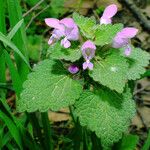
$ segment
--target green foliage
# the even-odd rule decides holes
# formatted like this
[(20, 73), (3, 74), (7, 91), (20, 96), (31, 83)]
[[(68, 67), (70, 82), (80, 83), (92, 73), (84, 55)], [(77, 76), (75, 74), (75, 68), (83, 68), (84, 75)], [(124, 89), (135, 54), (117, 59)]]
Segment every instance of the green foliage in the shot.
[[(127, 75), (128, 79), (131, 80), (135, 80), (141, 77), (141, 75), (145, 73), (146, 69), (143, 67), (146, 67), (149, 63), (150, 57), (149, 53), (146, 52), (139, 48), (134, 48), (133, 46), (132, 50), (131, 55), (125, 58), (128, 60), (129, 65), (129, 69)], [(124, 49), (121, 49), (121, 52), (124, 57), (125, 57), (124, 54)]]
[(17, 96), (19, 97), (20, 93), (22, 89), (22, 83), (19, 75), (10, 57), (8, 53), (5, 51), (4, 54), (6, 63), (9, 69), (12, 81), (14, 90), (15, 90)]
[(116, 146), (112, 149), (115, 150), (135, 150), (136, 149), (136, 145), (137, 145), (139, 141), (139, 137), (136, 135), (128, 134), (130, 135), (124, 135), (120, 142), (116, 144)]
[(82, 126), (85, 126), (92, 131), (96, 133), (97, 136), (101, 139), (101, 143), (104, 148), (108, 148), (110, 146), (115, 142), (117, 142), (122, 136), (122, 132), (126, 131), (129, 124), (130, 120), (133, 116), (135, 112), (135, 105), (133, 99), (132, 101), (132, 96), (129, 89), (127, 88), (125, 92), (122, 94), (118, 94), (114, 92), (107, 89), (100, 89), (95, 92), (86, 91), (82, 94), (80, 98), (75, 104), (76, 110), (75, 108), (75, 113), (79, 118), (80, 122)]
[(144, 144), (144, 145), (141, 150), (149, 150), (150, 148), (150, 129), (149, 129), (147, 137), (147, 139)]
[(117, 32), (122, 31), (120, 30), (124, 27), (123, 26), (122, 24), (117, 24), (111, 25), (113, 24), (110, 24), (106, 25), (97, 25), (95, 33), (95, 44), (101, 46), (103, 46), (107, 44), (111, 44), (113, 41), (113, 39), (117, 33)]
[(50, 12), (51, 16), (56, 17), (58, 17), (64, 14), (65, 11), (64, 6), (64, 0), (58, 0), (60, 1), (56, 0), (58, 1), (54, 0), (51, 0), (50, 7), (51, 7)]
[(57, 61), (49, 60), (45, 60), (40, 63), (34, 68), (34, 72), (30, 73), (28, 77), (28, 80), (26, 80), (23, 86), (24, 90), (21, 94), (21, 98), (20, 98), (17, 103), (19, 112), (20, 111), (25, 111), (32, 112), (38, 110), (43, 112), (48, 110), (49, 108), (53, 110), (58, 110), (61, 108), (74, 104), (75, 100), (79, 98), (81, 91), (82, 93), (82, 87), (81, 85), (78, 81), (72, 80), (67, 71), (63, 66), (61, 62)]
[(12, 29), (8, 34), (8, 36), (7, 36), (9, 40), (11, 40), (17, 32), (22, 25), (23, 25), (24, 19), (21, 19)]
[(38, 0), (25, 0), (25, 1), (28, 5), (33, 7), (35, 5), (40, 1)]
[(37, 35), (33, 36), (35, 37), (31, 36), (28, 36), (28, 48), (29, 58), (34, 61), (38, 61), (40, 57), (40, 53), (42, 48), (42, 37)]
[(49, 53), (51, 58), (56, 59), (64, 59), (64, 60), (73, 62), (79, 59), (80, 59), (81, 55), (82, 57), (81, 51), (78, 45), (72, 43), (72, 45), (69, 49), (68, 47), (67, 49), (60, 45), (61, 44), (57, 42), (56, 44), (50, 46), (48, 50), (48, 54)]
[(4, 123), (5, 121), (6, 126), (7, 126), (11, 134), (20, 148), (22, 150), (23, 148), (22, 147), (21, 136), (16, 126), (10, 118), (4, 113), (0, 110), (0, 118)]
[(21, 52), (16, 46), (13, 42), (10, 41), (8, 37), (7, 37), (3, 34), (0, 32), (0, 41), (1, 41), (8, 46), (13, 49), (14, 52), (20, 56), (22, 60), (26, 63), (26, 64), (30, 69), (30, 66), (27, 60), (23, 54)]
[(79, 27), (82, 34), (86, 37), (92, 39), (94, 38), (94, 34), (96, 22), (95, 18), (93, 17), (90, 18), (86, 17), (83, 16), (78, 14), (79, 13), (73, 13), (73, 18), (75, 22)]
[[(22, 18), (22, 12), (20, 4), (20, 1), (16, 0), (6, 0), (8, 13), (9, 17), (10, 26), (11, 30)], [(13, 38), (13, 41), (17, 48), (19, 49), (20, 53), (22, 53), (26, 58), (26, 60), (28, 60), (26, 42), (26, 36), (25, 32), (24, 23), (19, 29)], [(15, 53), (15, 55), (14, 53), (17, 68), (22, 81), (22, 82), (26, 80), (27, 74), (29, 73), (29, 69), (27, 65), (26, 65), (24, 61), (22, 61), (22, 58)]]
[(92, 39), (94, 39), (95, 44), (101, 46), (108, 44), (111, 44), (113, 40), (113, 39), (117, 33), (118, 32), (123, 28), (123, 25), (121, 24), (117, 24), (111, 25), (113, 24), (103, 25), (96, 25), (96, 21), (94, 17), (89, 18), (78, 14), (79, 13), (74, 13), (73, 16), (73, 18), (76, 24), (79, 26), (80, 30), (84, 37)]
[(121, 56), (113, 49), (112, 53), (105, 58), (106, 59), (99, 60), (95, 60), (94, 62), (94, 66), (93, 70), (89, 73), (92, 78), (96, 81), (97, 81), (101, 84), (108, 87), (113, 90), (115, 90), (120, 93), (122, 93), (124, 89), (125, 85), (127, 81), (127, 77), (126, 76), (128, 68), (128, 64), (125, 59)]

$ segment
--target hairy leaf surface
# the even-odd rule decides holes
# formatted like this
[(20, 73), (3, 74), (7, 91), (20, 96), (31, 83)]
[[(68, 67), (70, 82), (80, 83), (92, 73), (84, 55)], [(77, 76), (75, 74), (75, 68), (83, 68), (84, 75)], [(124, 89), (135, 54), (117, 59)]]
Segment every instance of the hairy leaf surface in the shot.
[[(146, 52), (139, 48), (132, 48), (131, 55), (127, 57), (126, 57), (129, 63), (129, 69), (127, 73), (127, 76), (129, 80), (135, 80), (141, 77), (141, 75), (145, 73), (146, 69), (143, 67), (146, 67), (149, 63), (150, 57), (149, 53)], [(121, 49), (122, 54), (125, 58), (124, 52), (124, 49)]]
[(82, 54), (80, 48), (76, 45), (74, 44), (73, 46), (73, 43), (71, 47), (66, 49), (67, 48), (63, 48), (60, 44), (61, 43), (57, 43), (55, 44), (49, 47), (51, 48), (48, 49), (48, 53), (49, 53), (51, 58), (56, 59), (64, 59), (64, 60), (73, 62), (79, 59), (80, 59), (80, 58)]
[(127, 80), (127, 76), (128, 64), (126, 61), (127, 60), (118, 54), (119, 53), (114, 52), (113, 53), (106, 57), (106, 58), (99, 61), (98, 60), (94, 62), (94, 66), (93, 71), (90, 71), (90, 75), (94, 80), (99, 82), (101, 84), (108, 87), (113, 90), (115, 90), (120, 93), (122, 93), (125, 86)]
[(81, 32), (85, 37), (93, 39), (94, 37), (94, 33), (95, 29), (96, 21), (94, 17), (89, 17), (91, 18), (85, 17), (84, 16), (77, 14), (79, 13), (74, 13), (73, 16), (73, 18), (75, 22), (79, 27)]
[(22, 112), (22, 111), (26, 111), (31, 112), (38, 110), (43, 112), (49, 110), (47, 109), (58, 110), (61, 108), (66, 107), (74, 103), (76, 99), (78, 99), (82, 91), (82, 87), (80, 83), (77, 81), (72, 79), (69, 75), (66, 69), (65, 69), (60, 61), (46, 60), (45, 60), (41, 62), (34, 68), (34, 72), (30, 73), (28, 77), (28, 80), (24, 83), (23, 87), (24, 89), (21, 94), (21, 98), (19, 99), (17, 104), (18, 106), (18, 110)]
[(135, 105), (133, 99), (132, 101), (132, 96), (129, 89), (126, 89), (126, 92), (122, 94), (118, 94), (114, 92), (107, 89), (101, 89), (95, 92), (86, 91), (83, 93), (78, 101), (76, 101), (75, 106), (76, 108), (75, 113), (79, 118), (79, 120), (82, 126), (85, 126), (92, 131), (96, 133), (96, 134), (101, 140), (102, 146), (106, 148), (107, 148), (113, 144), (113, 143), (118, 141), (122, 136), (122, 132), (126, 131), (129, 124), (130, 120), (134, 115), (135, 111)]

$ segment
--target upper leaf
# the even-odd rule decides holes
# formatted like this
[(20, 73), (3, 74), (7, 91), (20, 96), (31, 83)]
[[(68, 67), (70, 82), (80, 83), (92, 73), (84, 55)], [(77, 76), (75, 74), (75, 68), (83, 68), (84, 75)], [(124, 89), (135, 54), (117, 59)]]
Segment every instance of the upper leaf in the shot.
[(80, 59), (80, 58), (82, 55), (81, 51), (77, 45), (73, 44), (72, 45), (71, 47), (66, 49), (67, 48), (63, 48), (60, 44), (61, 43), (56, 42), (58, 43), (55, 43), (53, 46), (52, 44), (48, 50), (48, 54), (49, 53), (51, 58), (58, 59), (64, 59), (64, 60), (73, 62), (79, 59)]
[(97, 59), (94, 63), (94, 66), (93, 71), (90, 72), (90, 76), (96, 81), (97, 81), (103, 85), (108, 87), (113, 90), (115, 90), (120, 93), (122, 93), (125, 86), (125, 84), (127, 80), (126, 73), (127, 75), (128, 66), (128, 62), (127, 64), (126, 59), (121, 56), (117, 53), (116, 54), (115, 49), (111, 54), (104, 59), (103, 59), (99, 61)]
[(110, 24), (106, 25), (97, 25), (95, 35), (95, 44), (98, 45), (102, 46), (107, 44), (111, 44), (112, 43), (114, 38), (118, 31), (119, 32), (123, 27), (123, 25), (121, 24), (117, 24), (111, 25), (113, 24)]
[(89, 91), (86, 91), (82, 94), (80, 98), (75, 104), (76, 110), (75, 108), (75, 113), (79, 118), (79, 120), (82, 126), (87, 126), (90, 130), (95, 132), (98, 137), (101, 138), (101, 143), (103, 147), (107, 148), (113, 144), (113, 143), (118, 141), (122, 136), (122, 132), (124, 132), (127, 128), (129, 124), (130, 120), (133, 116), (135, 112), (135, 105), (133, 99), (132, 101), (132, 96), (129, 90), (130, 89), (126, 89), (126, 92), (121, 95), (107, 89), (101, 90), (103, 89), (101, 89), (94, 93)]
[(96, 21), (94, 17), (89, 17), (91, 18), (85, 17), (84, 16), (77, 14), (79, 13), (73, 13), (73, 18), (76, 24), (79, 26), (80, 30), (85, 37), (93, 39), (94, 37), (94, 33), (95, 29)]
[[(132, 49), (131, 54), (127, 57), (126, 57), (129, 63), (129, 69), (127, 73), (127, 76), (129, 80), (135, 80), (141, 77), (141, 75), (145, 73), (145, 71), (146, 71), (144, 67), (146, 67), (149, 63), (150, 57), (149, 53), (146, 52), (140, 49), (141, 48), (136, 48), (132, 47)], [(125, 57), (124, 53), (124, 49), (122, 47), (121, 51), (123, 56)]]
[(61, 108), (66, 107), (74, 103), (76, 99), (78, 99), (82, 91), (82, 87), (80, 83), (78, 81), (71, 79), (71, 77), (67, 74), (67, 70), (63, 67), (62, 63), (58, 61), (49, 60), (45, 60), (40, 63), (34, 68), (34, 72), (30, 73), (28, 77), (28, 80), (26, 80), (23, 86), (24, 90), (22, 92), (20, 97), (21, 97), (17, 102), (18, 110), (22, 112), (22, 111), (26, 111), (31, 112), (38, 110), (44, 112), (42, 111), (47, 111), (49, 108), (53, 110), (58, 110)]

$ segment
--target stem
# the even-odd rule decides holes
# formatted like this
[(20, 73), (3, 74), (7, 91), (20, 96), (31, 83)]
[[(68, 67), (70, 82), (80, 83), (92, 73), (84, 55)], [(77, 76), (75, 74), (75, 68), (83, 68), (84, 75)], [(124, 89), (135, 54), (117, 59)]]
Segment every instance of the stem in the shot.
[(47, 149), (48, 150), (52, 150), (53, 148), (52, 138), (51, 134), (50, 121), (49, 123), (48, 113), (46, 112), (42, 113), (41, 114), (43, 127), (44, 131), (45, 141), (45, 145)]
[(101, 150), (102, 149), (101, 145), (100, 140), (95, 134), (96, 133), (91, 133), (91, 137), (92, 145), (92, 150)]
[(38, 119), (36, 116), (36, 113), (32, 113), (30, 114), (30, 118), (34, 131), (35, 129), (36, 135), (38, 138), (40, 142), (41, 146), (42, 149), (45, 150), (45, 146), (44, 141), (42, 137), (42, 134), (41, 129), (39, 124)]

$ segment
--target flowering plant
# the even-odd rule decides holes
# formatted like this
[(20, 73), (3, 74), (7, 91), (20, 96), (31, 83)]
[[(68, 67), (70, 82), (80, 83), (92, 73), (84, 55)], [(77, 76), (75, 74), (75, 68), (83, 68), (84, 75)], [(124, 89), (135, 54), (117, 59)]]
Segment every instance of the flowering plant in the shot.
[(121, 138), (122, 133), (126, 131), (131, 119), (135, 113), (135, 105), (132, 99), (132, 94), (127, 81), (139, 79), (145, 71), (145, 67), (148, 65), (150, 57), (148, 53), (131, 45), (130, 39), (137, 35), (138, 29), (131, 27), (123, 27), (122, 23), (117, 24), (113, 24), (112, 18), (117, 12), (117, 6), (113, 4), (106, 8), (98, 24), (97, 25), (95, 17), (88, 18), (75, 13), (73, 14), (73, 18), (65, 18), (61, 20), (50, 18), (45, 19), (45, 22), (49, 27), (54, 28), (51, 36), (48, 42), (50, 46), (48, 50), (47, 59), (42, 61), (34, 68), (33, 72), (29, 74), (28, 79), (24, 84), (24, 89), (17, 103), (17, 107), (20, 112), (26, 111), (33, 112), (37, 110), (43, 112), (49, 109), (56, 111), (65, 107), (72, 106), (71, 110), (76, 122), (79, 121), (82, 126), (93, 132), (100, 138), (102, 146), (107, 149)]

